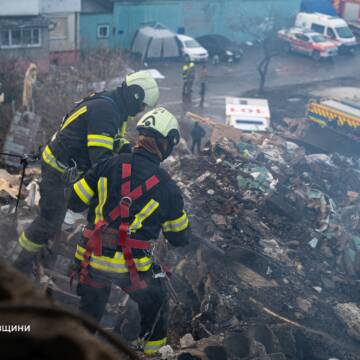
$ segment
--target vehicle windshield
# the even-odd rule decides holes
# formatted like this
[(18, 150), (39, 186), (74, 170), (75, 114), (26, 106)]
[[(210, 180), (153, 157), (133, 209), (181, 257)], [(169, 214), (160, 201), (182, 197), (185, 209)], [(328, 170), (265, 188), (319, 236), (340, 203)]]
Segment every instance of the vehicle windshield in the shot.
[(327, 41), (325, 37), (321, 35), (315, 35), (311, 36), (312, 41), (315, 43), (322, 43)]
[(353, 37), (354, 36), (350, 29), (346, 26), (342, 27), (339, 27), (335, 28), (336, 31), (340, 38), (343, 38), (348, 39)]
[(193, 40), (187, 40), (183, 42), (185, 43), (184, 44), (186, 48), (196, 48), (201, 47), (199, 43), (197, 41)]

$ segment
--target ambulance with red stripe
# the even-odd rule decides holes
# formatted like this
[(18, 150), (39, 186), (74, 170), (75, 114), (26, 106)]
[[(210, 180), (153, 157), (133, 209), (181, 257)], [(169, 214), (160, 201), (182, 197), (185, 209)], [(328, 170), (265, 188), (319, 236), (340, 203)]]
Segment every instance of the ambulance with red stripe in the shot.
[(338, 47), (336, 43), (326, 38), (322, 35), (316, 32), (294, 27), (294, 28), (280, 30), (278, 33), (278, 38), (284, 42), (284, 47), (286, 51), (291, 52), (296, 52), (301, 53), (305, 55), (310, 56), (315, 60), (319, 60), (322, 58), (328, 58), (336, 56), (338, 53)]

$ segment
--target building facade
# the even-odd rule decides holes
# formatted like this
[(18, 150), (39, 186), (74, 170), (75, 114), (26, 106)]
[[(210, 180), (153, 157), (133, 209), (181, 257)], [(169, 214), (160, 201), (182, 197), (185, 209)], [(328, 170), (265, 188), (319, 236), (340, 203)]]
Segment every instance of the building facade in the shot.
[(0, 54), (16, 61), (19, 69), (26, 69), (30, 62), (36, 63), (39, 72), (49, 72), (49, 29), (51, 22), (46, 18), (40, 15), (40, 5), (38, 0), (24, 0), (14, 1), (2, 0), (0, 14)]
[(77, 62), (80, 47), (79, 30), (79, 19), (81, 8), (81, 0), (40, 0), (40, 13), (51, 21), (52, 25), (49, 34), (50, 61), (53, 63), (62, 64), (71, 64)]
[(297, 12), (299, 11), (301, 0), (149, 0), (145, 1), (133, 0), (104, 0), (103, 3), (112, 3), (114, 8), (99, 12), (86, 13), (82, 12), (80, 21), (81, 43), (81, 48), (93, 48), (97, 46), (108, 46), (112, 48), (118, 48), (129, 49), (136, 30), (145, 23), (161, 23), (173, 31), (187, 34), (194, 37), (212, 33), (222, 34), (234, 40), (241, 41), (251, 40), (251, 35), (243, 31), (242, 19), (251, 17), (258, 22), (264, 21), (270, 17), (274, 17), (286, 26), (291, 25)]

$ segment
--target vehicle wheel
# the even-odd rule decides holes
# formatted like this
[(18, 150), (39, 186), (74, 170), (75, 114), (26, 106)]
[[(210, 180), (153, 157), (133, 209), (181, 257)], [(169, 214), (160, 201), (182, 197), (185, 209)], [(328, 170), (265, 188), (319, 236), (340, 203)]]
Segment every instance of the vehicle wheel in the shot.
[(319, 61), (321, 57), (320, 54), (321, 53), (317, 51), (313, 51), (312, 56), (312, 57), (315, 61)]

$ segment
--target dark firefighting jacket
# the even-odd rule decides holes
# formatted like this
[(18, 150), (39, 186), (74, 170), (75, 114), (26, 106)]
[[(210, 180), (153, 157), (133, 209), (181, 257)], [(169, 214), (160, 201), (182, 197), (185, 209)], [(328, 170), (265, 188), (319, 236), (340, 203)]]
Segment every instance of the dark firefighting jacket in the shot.
[[(189, 240), (190, 230), (188, 217), (184, 210), (181, 191), (165, 170), (161, 169), (158, 157), (142, 149), (136, 149), (133, 154), (120, 154), (100, 162), (72, 187), (69, 208), (74, 211), (79, 212), (88, 207), (88, 227), (93, 228), (98, 221), (104, 220), (109, 221), (108, 214), (118, 205), (121, 198), (120, 192), (122, 172), (122, 163), (132, 163), (131, 190), (137, 187), (154, 175), (158, 177), (160, 183), (133, 203), (130, 209), (130, 228), (132, 232), (131, 237), (140, 240), (153, 240), (157, 239), (161, 230), (168, 241), (175, 246), (182, 246), (187, 244)], [(127, 272), (125, 262), (121, 254), (121, 248), (108, 248), (104, 246), (102, 257), (92, 256), (90, 265), (100, 270), (120, 272)], [(133, 253), (138, 270), (145, 271), (151, 267), (151, 260), (143, 250), (134, 249)], [(82, 261), (82, 255), (85, 250), (86, 238), (77, 246), (76, 258)], [(109, 227), (113, 229), (118, 229), (121, 219), (116, 219)]]
[(80, 171), (85, 171), (102, 158), (113, 155), (114, 143), (115, 137), (123, 137), (126, 127), (128, 115), (122, 96), (121, 89), (113, 91), (95, 94), (84, 99), (69, 113), (65, 116), (59, 130), (53, 137), (43, 152), (42, 157), (43, 161), (57, 170), (63, 173), (66, 166), (73, 166), (75, 161)]

